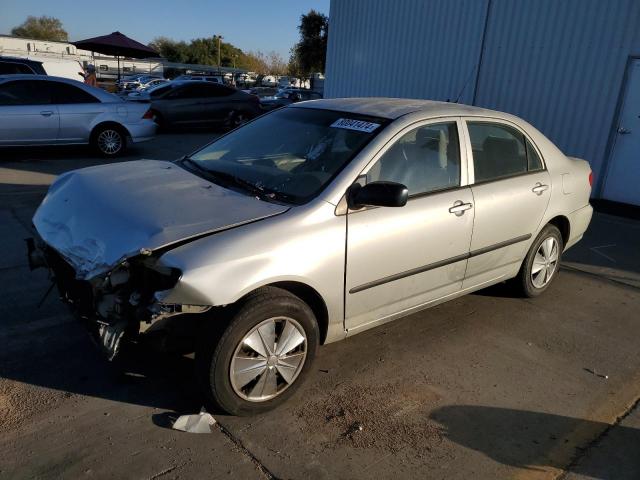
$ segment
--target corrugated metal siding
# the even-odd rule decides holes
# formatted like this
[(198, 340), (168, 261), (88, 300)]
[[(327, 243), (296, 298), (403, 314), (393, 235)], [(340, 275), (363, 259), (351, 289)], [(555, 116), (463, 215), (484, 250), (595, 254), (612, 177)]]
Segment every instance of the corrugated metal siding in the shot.
[(480, 47), (486, 9), (486, 0), (406, 0), (400, 1), (378, 0), (331, 0), (329, 38), (325, 88), (325, 97), (376, 96), (426, 98), (439, 100), (456, 99), (467, 82), (461, 101), (470, 102)]
[[(602, 177), (602, 167), (629, 55), (640, 55), (640, 2), (636, 0), (492, 0), (475, 104), (516, 114), (536, 126), (568, 154), (589, 159), (597, 176)], [(488, 0), (332, 0), (331, 5), (325, 95), (329, 97), (362, 96), (388, 96), (454, 100), (466, 83), (460, 103), (472, 103), (476, 66), (479, 61), (484, 23)]]
[(480, 71), (476, 105), (513, 113), (535, 125), (567, 154), (589, 160), (595, 172), (599, 172), (602, 165), (628, 57), (632, 53), (635, 35), (640, 27), (640, 3), (636, 0), (535, 0), (492, 0), (482, 65)]

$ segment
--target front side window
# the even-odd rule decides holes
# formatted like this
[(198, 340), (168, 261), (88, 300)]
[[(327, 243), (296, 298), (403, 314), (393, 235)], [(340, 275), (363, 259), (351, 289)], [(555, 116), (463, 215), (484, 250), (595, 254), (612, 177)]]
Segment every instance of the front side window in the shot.
[(509, 126), (501, 124), (484, 122), (467, 122), (473, 155), (475, 183), (495, 180), (542, 169), (542, 163), (534, 148), (530, 144), (521, 132)]
[(392, 181), (407, 186), (410, 196), (437, 191), (459, 186), (460, 182), (460, 154), (457, 125), (454, 121), (445, 123), (425, 125), (410, 131), (404, 135), (391, 146), (366, 174), (367, 183), (375, 181)]
[(8, 106), (9, 105), (45, 105), (51, 103), (51, 98), (47, 82), (42, 81), (21, 80), (4, 83), (0, 85), (0, 105)]
[(187, 169), (192, 161), (195, 165), (193, 171), (215, 182), (227, 183), (235, 187), (246, 187), (265, 198), (286, 203), (301, 204), (316, 196), (386, 124), (388, 120), (345, 112), (300, 108), (285, 108), (261, 117), (217, 140), (191, 156), (185, 163)]

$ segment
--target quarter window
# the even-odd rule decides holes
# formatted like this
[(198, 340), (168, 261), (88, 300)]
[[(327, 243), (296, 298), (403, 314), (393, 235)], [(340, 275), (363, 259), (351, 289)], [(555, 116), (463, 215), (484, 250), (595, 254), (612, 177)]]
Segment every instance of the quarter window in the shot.
[(475, 182), (485, 182), (543, 169), (542, 162), (534, 149), (521, 132), (509, 126), (495, 123), (467, 122), (473, 155)]
[(460, 155), (457, 126), (455, 122), (422, 126), (408, 132), (392, 145), (366, 174), (367, 183), (375, 181), (392, 181), (406, 185), (410, 196), (447, 189), (458, 186), (460, 182)]
[(49, 82), (53, 99), (53, 103), (58, 104), (71, 104), (94, 103), (99, 103), (99, 100), (92, 95), (75, 86), (60, 82)]

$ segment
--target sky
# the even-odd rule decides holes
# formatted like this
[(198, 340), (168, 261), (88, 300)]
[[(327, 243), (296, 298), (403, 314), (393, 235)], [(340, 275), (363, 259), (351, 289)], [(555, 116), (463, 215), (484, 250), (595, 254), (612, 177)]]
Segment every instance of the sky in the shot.
[(131, 0), (104, 2), (93, 0), (0, 0), (0, 34), (9, 34), (12, 28), (22, 23), (28, 15), (40, 16), (44, 15), (56, 17), (62, 21), (71, 41), (107, 34), (117, 30), (143, 43), (147, 43), (159, 35), (179, 40), (183, 40), (220, 34), (228, 42), (245, 51), (276, 51), (288, 60), (290, 48), (297, 42), (299, 37), (297, 28), (301, 14), (314, 9), (328, 16), (330, 0), (162, 0)]

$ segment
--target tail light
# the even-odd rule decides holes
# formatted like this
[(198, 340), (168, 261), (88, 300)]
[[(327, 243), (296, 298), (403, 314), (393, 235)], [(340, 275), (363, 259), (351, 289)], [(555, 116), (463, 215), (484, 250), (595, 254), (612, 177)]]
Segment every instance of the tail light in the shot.
[(154, 115), (151, 109), (148, 109), (144, 114), (142, 117), (142, 119), (147, 119), (152, 120), (154, 119)]
[(590, 187), (594, 186), (593, 185), (593, 173), (594, 172), (590, 171), (588, 179), (589, 181)]

